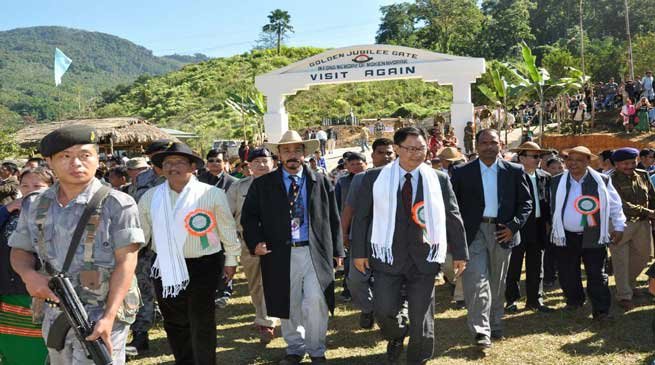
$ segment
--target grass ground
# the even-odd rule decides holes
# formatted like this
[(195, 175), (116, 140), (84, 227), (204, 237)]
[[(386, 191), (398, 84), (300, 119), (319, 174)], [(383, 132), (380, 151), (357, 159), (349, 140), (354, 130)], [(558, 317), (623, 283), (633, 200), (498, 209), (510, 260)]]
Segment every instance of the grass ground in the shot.
[[(653, 334), (651, 327), (655, 307), (650, 296), (644, 295), (635, 301), (640, 305), (625, 314), (614, 302), (612, 309), (614, 322), (600, 325), (591, 320), (589, 303), (577, 312), (572, 313), (561, 310), (564, 305), (561, 289), (556, 288), (547, 292), (546, 304), (560, 309), (553, 313), (545, 314), (522, 310), (504, 318), (506, 339), (500, 342), (495, 342), (486, 357), (481, 357), (478, 351), (471, 345), (472, 339), (466, 327), (466, 310), (453, 310), (448, 285), (439, 285), (437, 289), (436, 340), (435, 357), (428, 364), (458, 365), (463, 364), (485, 364), (489, 365), (512, 364), (567, 364), (650, 364), (655, 358)], [(279, 336), (266, 347), (262, 346), (252, 328), (254, 312), (249, 300), (245, 279), (242, 274), (238, 274), (235, 281), (235, 293), (227, 308), (216, 311), (218, 333), (217, 363), (232, 365), (259, 364), (276, 364), (284, 355), (285, 343)], [(359, 313), (352, 305), (344, 303), (337, 298), (337, 310), (329, 324), (327, 357), (331, 364), (384, 364), (386, 344), (382, 339), (377, 328), (362, 331), (358, 326)], [(129, 365), (173, 364), (173, 358), (167, 344), (166, 335), (160, 324), (151, 333), (151, 350), (149, 355), (130, 360)], [(645, 276), (642, 276), (640, 291), (645, 294)]]

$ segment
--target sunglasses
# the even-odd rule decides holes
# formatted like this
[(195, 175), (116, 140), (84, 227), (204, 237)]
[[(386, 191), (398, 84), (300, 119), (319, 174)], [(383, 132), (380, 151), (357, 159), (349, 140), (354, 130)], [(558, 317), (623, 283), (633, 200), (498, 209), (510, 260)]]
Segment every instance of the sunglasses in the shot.
[(210, 163), (220, 163), (224, 161), (221, 159), (209, 158), (211, 159), (207, 159), (207, 162)]

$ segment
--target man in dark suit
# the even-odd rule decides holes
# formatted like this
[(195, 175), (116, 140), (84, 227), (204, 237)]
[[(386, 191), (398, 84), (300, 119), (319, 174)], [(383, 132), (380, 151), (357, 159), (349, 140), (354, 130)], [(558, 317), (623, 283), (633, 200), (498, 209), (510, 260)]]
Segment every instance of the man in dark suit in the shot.
[(517, 153), (519, 161), (523, 167), (529, 179), (530, 192), (533, 199), (533, 208), (525, 224), (520, 231), (520, 244), (512, 249), (510, 263), (507, 275), (505, 296), (506, 302), (505, 312), (514, 313), (518, 311), (516, 301), (521, 297), (520, 290), (520, 278), (524, 256), (526, 269), (526, 308), (541, 312), (552, 312), (553, 310), (543, 304), (543, 261), (545, 245), (549, 243), (547, 233), (550, 220), (550, 185), (551, 175), (539, 168), (542, 150), (539, 145), (533, 142), (526, 142), (511, 151)]
[[(383, 335), (388, 340), (387, 358), (391, 364), (396, 364), (403, 348), (404, 336), (410, 335), (407, 357), (408, 364), (425, 364), (432, 357), (434, 344), (434, 288), (435, 278), (445, 257), (447, 243), (454, 257), (456, 270), (463, 271), (468, 257), (463, 225), (455, 197), (447, 175), (423, 165), (428, 147), (422, 131), (414, 127), (400, 128), (394, 135), (394, 149), (399, 157), (397, 161), (385, 167), (371, 169), (366, 172), (358, 192), (357, 205), (351, 229), (351, 253), (356, 269), (364, 274), (370, 268), (374, 279), (374, 313)], [(430, 221), (423, 220), (423, 226), (418, 225), (425, 216), (416, 209), (423, 206), (424, 212), (432, 210), (427, 204), (443, 210), (443, 220), (440, 227), (443, 240), (436, 246), (429, 242)], [(381, 219), (383, 228), (393, 224), (393, 232), (388, 232), (391, 242), (387, 241), (386, 255), (379, 253), (385, 251), (375, 240), (376, 219)], [(404, 281), (406, 285), (410, 325), (408, 329), (405, 323), (399, 323), (397, 316), (401, 307), (401, 287)], [(395, 212), (390, 204), (388, 211), (377, 207), (392, 194), (396, 196)], [(438, 193), (443, 200), (443, 205), (431, 204)], [(386, 177), (398, 173), (399, 184), (394, 184), (395, 180)], [(386, 185), (389, 189), (381, 192), (378, 187)], [(373, 213), (388, 212), (378, 217)], [(442, 256), (433, 255), (441, 249)], [(428, 185), (427, 180), (433, 181), (433, 185)]]
[[(226, 192), (234, 182), (239, 180), (225, 172), (225, 161), (224, 154), (212, 148), (206, 155), (207, 161), (206, 166), (206, 170), (199, 174), (198, 179), (201, 182), (211, 185), (213, 185)], [(233, 283), (231, 279), (226, 281), (224, 278), (221, 278), (216, 293), (215, 303), (219, 309), (226, 307), (233, 291)]]
[(505, 282), (510, 259), (511, 249), (520, 243), (520, 229), (525, 223), (532, 209), (532, 204), (527, 177), (522, 166), (499, 159), (500, 146), (499, 133), (493, 129), (483, 129), (476, 134), (476, 149), (479, 155), (478, 159), (461, 166), (456, 167), (453, 172), (452, 182), (464, 222), (470, 257), (467, 267), (462, 276), (465, 299), (468, 312), (468, 325), (475, 338), (476, 345), (484, 348), (491, 347), (491, 339), (502, 339), (502, 317), (504, 313), (504, 298)]
[(206, 166), (207, 170), (199, 174), (198, 179), (201, 182), (215, 186), (226, 191), (227, 191), (232, 184), (238, 180), (238, 179), (225, 172), (225, 159), (223, 154), (217, 150), (213, 149), (206, 154), (207, 161)]
[(269, 150), (277, 152), (282, 163), (281, 168), (254, 180), (248, 192), (243, 206), (241, 220), (244, 238), (251, 253), (260, 256), (265, 301), (268, 315), (282, 319), (282, 334), (287, 344), (286, 355), (279, 365), (295, 365), (301, 362), (306, 353), (310, 355), (312, 364), (325, 364), (325, 358), (328, 311), (334, 311), (334, 279), (333, 258), (340, 264), (344, 255), (339, 216), (333, 187), (324, 175), (315, 173), (302, 163), (304, 156), (309, 155), (319, 147), (316, 140), (303, 141), (296, 131), (287, 131), (278, 144), (265, 144)]

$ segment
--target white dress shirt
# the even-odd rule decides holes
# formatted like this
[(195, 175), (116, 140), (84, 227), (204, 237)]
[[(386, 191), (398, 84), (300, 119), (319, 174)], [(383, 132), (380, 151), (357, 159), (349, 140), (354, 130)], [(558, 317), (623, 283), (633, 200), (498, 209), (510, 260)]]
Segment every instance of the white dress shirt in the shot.
[(535, 210), (535, 218), (539, 218), (541, 217), (541, 213), (539, 197), (539, 193), (538, 189), (536, 172), (531, 173), (533, 174), (528, 174), (532, 184), (534, 194), (533, 199)]
[[(570, 188), (567, 200), (564, 207), (563, 220), (564, 230), (571, 232), (580, 233), (584, 231), (584, 227), (581, 226), (582, 214), (578, 213), (574, 206), (575, 200), (582, 195), (582, 184), (586, 178), (590, 178), (588, 173), (586, 173), (578, 182), (570, 176)], [(616, 190), (613, 186), (610, 179), (607, 185), (610, 209), (609, 216), (614, 231), (624, 231), (626, 219), (622, 209), (622, 201)]]
[(485, 209), (484, 207), (483, 217), (496, 218), (498, 215), (499, 206), (498, 201), (498, 162), (497, 160), (489, 167), (481, 161), (479, 162), (481, 173), (484, 196)]

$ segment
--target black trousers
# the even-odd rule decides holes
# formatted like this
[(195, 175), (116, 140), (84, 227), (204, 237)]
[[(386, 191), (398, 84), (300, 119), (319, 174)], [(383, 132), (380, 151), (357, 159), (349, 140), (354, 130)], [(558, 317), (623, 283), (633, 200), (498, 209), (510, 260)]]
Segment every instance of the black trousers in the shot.
[(176, 365), (214, 365), (216, 361), (216, 331), (214, 294), (218, 286), (219, 274), (222, 270), (224, 263), (224, 256), (222, 251), (215, 254), (192, 259), (185, 259), (190, 279), (188, 286), (175, 297), (162, 298), (162, 283), (160, 279), (154, 281), (157, 298), (163, 318), (163, 322), (169, 344), (173, 353)]
[[(387, 340), (399, 340), (410, 334), (407, 352), (407, 364), (418, 364), (431, 358), (433, 354), (434, 342), (434, 289), (436, 274), (423, 274), (413, 265), (403, 274), (391, 274), (380, 271), (373, 270), (375, 299), (374, 300), (374, 314), (383, 336)], [(404, 301), (401, 292), (404, 283), (406, 287), (410, 328), (399, 315)]]
[(543, 263), (544, 247), (542, 241), (545, 234), (545, 223), (540, 219), (527, 224), (534, 224), (537, 232), (537, 238), (535, 242), (530, 242), (522, 239), (521, 243), (513, 248), (507, 274), (505, 295), (506, 303), (509, 304), (516, 302), (521, 296), (520, 289), (520, 278), (523, 265), (523, 261), (525, 256), (526, 276), (526, 305), (534, 307), (537, 307), (543, 304)]
[[(543, 278), (544, 281), (553, 283), (557, 278), (557, 263), (555, 246), (549, 242), (545, 244), (543, 264), (544, 277)], [(548, 232), (548, 237), (550, 237), (550, 232)]]
[(566, 247), (556, 247), (559, 272), (559, 279), (568, 305), (582, 305), (585, 301), (585, 295), (583, 288), (581, 274), (581, 262), (584, 263), (587, 281), (587, 294), (591, 302), (593, 315), (596, 316), (602, 313), (609, 313), (611, 302), (611, 295), (608, 285), (608, 278), (604, 270), (607, 257), (607, 249), (603, 245), (596, 248), (582, 248), (582, 235), (566, 232)]

